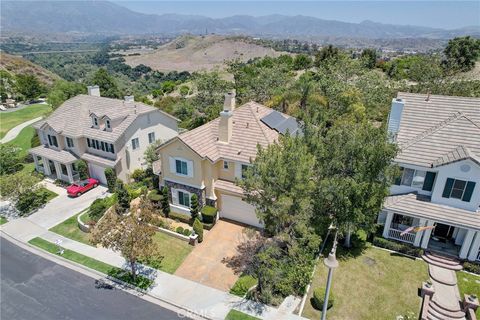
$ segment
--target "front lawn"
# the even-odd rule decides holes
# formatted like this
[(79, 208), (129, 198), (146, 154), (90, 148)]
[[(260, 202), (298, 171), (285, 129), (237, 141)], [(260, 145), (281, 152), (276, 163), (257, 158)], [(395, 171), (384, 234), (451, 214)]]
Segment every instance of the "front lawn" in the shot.
[(250, 288), (257, 284), (257, 279), (250, 275), (241, 275), (230, 290), (230, 293), (237, 296), (242, 297), (244, 297)]
[[(134, 282), (129, 273), (121, 269), (89, 257), (68, 249), (63, 248), (55, 244), (38, 237), (29, 241), (29, 243), (46, 251), (62, 257), (103, 273), (111, 276), (136, 286), (142, 289), (148, 289), (154, 281), (142, 276), (137, 276), (137, 278)], [(64, 250), (63, 254), (60, 254), (60, 249)]]
[(2, 225), (8, 222), (8, 221), (5, 217), (1, 216), (0, 217), (0, 225)]
[(77, 219), (78, 215), (84, 212), (89, 209), (85, 209), (85, 210), (71, 217), (59, 224), (49, 229), (49, 231), (56, 233), (65, 237), (85, 244), (92, 245), (90, 242), (90, 234), (84, 232), (79, 229)]
[(185, 259), (190, 252), (192, 251), (193, 247), (187, 242), (168, 235), (160, 232), (157, 232), (154, 237), (154, 240), (157, 245), (158, 250), (160, 258), (161, 259), (145, 261), (147, 265), (171, 274), (173, 274)]
[[(426, 263), (420, 260), (416, 260), (369, 246), (364, 252), (356, 256), (339, 256), (339, 267), (333, 272), (332, 291), (335, 298), (333, 307), (327, 311), (327, 319), (394, 319), (400, 315), (404, 315), (408, 312), (419, 313), (421, 300), (417, 293), (422, 281), (429, 279)], [(326, 285), (327, 269), (323, 264), (323, 259), (320, 258), (314, 277), (311, 289), (302, 316), (312, 319), (319, 319), (322, 312), (313, 308), (310, 302), (314, 288)]]
[(225, 319), (226, 320), (259, 320), (259, 318), (254, 317), (236, 310), (232, 309), (227, 315)]
[(9, 130), (18, 125), (22, 123), (38, 117), (42, 116), (46, 114), (52, 110), (49, 105), (41, 104), (35, 104), (27, 107), (14, 112), (4, 113), (0, 113), (0, 124), (1, 122), (0, 131), (0, 139), (4, 137)]
[[(459, 288), (461, 300), (462, 298), (463, 300), (464, 294), (474, 294), (478, 297), (480, 297), (480, 276), (459, 271), (456, 273), (457, 277), (457, 283)], [(476, 316), (480, 319), (480, 308), (478, 308), (476, 312)]]

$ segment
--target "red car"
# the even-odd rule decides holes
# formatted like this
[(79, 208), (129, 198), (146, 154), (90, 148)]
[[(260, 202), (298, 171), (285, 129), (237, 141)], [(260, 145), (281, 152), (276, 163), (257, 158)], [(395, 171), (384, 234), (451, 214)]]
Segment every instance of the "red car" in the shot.
[(89, 178), (73, 184), (68, 187), (67, 190), (68, 195), (73, 197), (77, 197), (81, 195), (85, 192), (89, 190), (98, 186), (99, 185), (99, 181), (93, 178)]

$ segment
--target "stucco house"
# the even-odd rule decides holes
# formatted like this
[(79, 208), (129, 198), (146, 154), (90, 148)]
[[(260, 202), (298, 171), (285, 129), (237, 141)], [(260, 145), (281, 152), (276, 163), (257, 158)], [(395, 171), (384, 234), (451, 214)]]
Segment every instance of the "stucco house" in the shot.
[(101, 97), (98, 86), (89, 86), (87, 95), (78, 95), (66, 101), (45, 119), (34, 124), (42, 145), (28, 150), (33, 157), (36, 170), (54, 179), (59, 179), (70, 183), (76, 181), (79, 177), (74, 163), (80, 158), (87, 162), (90, 176), (97, 179), (102, 183), (107, 184), (104, 172), (105, 168), (114, 168), (118, 178), (126, 181), (134, 169), (145, 167), (144, 153), (148, 146), (158, 140), (166, 141), (178, 135), (176, 118), (153, 107), (134, 101), (133, 96), (127, 96), (124, 100)]
[(165, 185), (169, 188), (170, 207), (173, 212), (189, 215), (191, 194), (196, 194), (201, 206), (208, 205), (218, 207), (220, 218), (225, 218), (258, 227), (262, 227), (262, 223), (256, 217), (255, 208), (243, 200), (243, 190), (235, 184), (235, 179), (241, 179), (244, 172), (256, 155), (258, 144), (265, 147), (277, 140), (280, 134), (284, 134), (287, 130), (292, 134), (301, 133), (297, 121), (293, 118), (254, 102), (250, 102), (235, 108), (235, 94), (231, 93), (225, 95), (224, 109), (218, 118), (190, 131), (181, 134), (170, 141), (160, 146), (158, 150), (161, 160), (160, 185)]
[[(391, 194), (386, 200), (378, 221), (384, 225), (383, 236), (412, 244), (419, 247), (455, 256), (473, 261), (480, 260), (480, 126), (480, 98), (473, 98), (405, 93), (399, 93), (397, 98), (393, 99), (388, 124), (388, 129), (391, 139), (398, 145), (400, 150), (394, 162), (400, 167), (401, 174), (391, 187)], [(411, 227), (431, 227), (417, 233), (415, 229), (402, 235), (402, 232)]]

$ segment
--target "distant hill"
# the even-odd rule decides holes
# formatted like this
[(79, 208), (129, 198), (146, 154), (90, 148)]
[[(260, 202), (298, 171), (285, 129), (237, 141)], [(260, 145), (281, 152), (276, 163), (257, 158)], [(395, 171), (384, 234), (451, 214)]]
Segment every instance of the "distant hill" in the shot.
[(1, 1), (1, 25), (3, 32), (66, 33), (123, 34), (146, 34), (153, 33), (169, 35), (186, 33), (203, 34), (207, 31), (220, 34), (243, 34), (255, 36), (320, 38), (325, 37), (341, 37), (374, 39), (419, 38), (444, 39), (467, 34), (480, 36), (480, 27), (472, 27), (453, 30), (446, 30), (414, 26), (404, 26), (384, 24), (368, 21), (360, 23), (349, 23), (304, 16), (294, 16), (272, 15), (260, 17), (244, 16), (235, 16), (217, 19), (200, 16), (169, 14), (160, 15), (137, 13), (115, 3), (104, 1)]
[[(238, 38), (213, 35), (206, 36), (182, 36), (156, 50), (145, 52), (141, 51), (137, 52), (128, 50), (126, 58), (126, 63), (132, 66), (143, 64), (160, 71), (190, 71), (209, 70), (216, 68), (223, 69), (225, 66), (224, 62), (229, 60), (238, 59), (245, 61), (258, 57), (271, 56), (276, 57), (282, 53), (269, 48), (264, 47)], [(125, 52), (119, 51), (120, 55)]]
[(56, 80), (60, 79), (59, 76), (27, 60), (20, 56), (16, 56), (8, 54), (2, 52), (0, 60), (0, 70), (6, 70), (10, 75), (27, 74), (32, 74), (36, 76), (41, 82), (47, 85), (51, 84)]

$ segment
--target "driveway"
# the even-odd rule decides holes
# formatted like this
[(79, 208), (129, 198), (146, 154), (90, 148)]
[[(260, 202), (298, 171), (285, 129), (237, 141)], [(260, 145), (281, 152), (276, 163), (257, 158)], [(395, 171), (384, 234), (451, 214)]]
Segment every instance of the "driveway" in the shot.
[(204, 238), (203, 242), (194, 248), (177, 270), (175, 275), (224, 291), (229, 291), (239, 276), (232, 268), (228, 266), (225, 260), (234, 256), (238, 253), (237, 247), (242, 243), (250, 240), (245, 233), (247, 227), (222, 220), (219, 220), (214, 227)]

